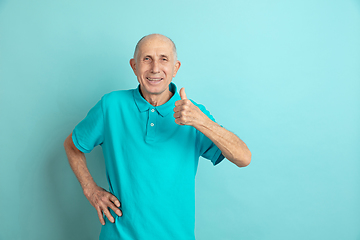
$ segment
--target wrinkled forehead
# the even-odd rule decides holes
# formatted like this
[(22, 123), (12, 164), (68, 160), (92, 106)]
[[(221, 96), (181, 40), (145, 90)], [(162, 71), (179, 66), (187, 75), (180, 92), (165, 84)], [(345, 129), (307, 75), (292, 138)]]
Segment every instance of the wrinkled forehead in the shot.
[(150, 55), (164, 55), (170, 57), (174, 57), (174, 48), (172, 42), (168, 39), (164, 37), (158, 36), (151, 36), (153, 37), (149, 37), (142, 40), (139, 46), (139, 56)]

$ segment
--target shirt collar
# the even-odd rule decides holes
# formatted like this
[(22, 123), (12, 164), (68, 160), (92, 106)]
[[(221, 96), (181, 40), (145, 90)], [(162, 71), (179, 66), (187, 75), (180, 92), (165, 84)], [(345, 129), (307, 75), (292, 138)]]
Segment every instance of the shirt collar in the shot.
[(165, 116), (172, 112), (175, 106), (175, 102), (181, 99), (179, 93), (177, 92), (177, 88), (175, 84), (171, 82), (169, 86), (169, 90), (174, 93), (172, 97), (165, 103), (159, 106), (154, 107), (148, 102), (144, 99), (140, 92), (140, 85), (133, 91), (134, 93), (134, 99), (137, 106), (140, 112), (148, 111), (150, 109), (155, 109), (160, 115), (164, 117)]

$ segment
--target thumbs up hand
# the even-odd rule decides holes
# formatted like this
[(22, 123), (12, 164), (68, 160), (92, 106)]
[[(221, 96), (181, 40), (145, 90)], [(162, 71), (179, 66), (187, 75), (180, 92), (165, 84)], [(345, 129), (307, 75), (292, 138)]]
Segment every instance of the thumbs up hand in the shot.
[(189, 125), (195, 127), (196, 127), (204, 121), (207, 117), (203, 112), (188, 99), (187, 98), (184, 88), (181, 88), (179, 93), (180, 93), (181, 100), (176, 101), (175, 103), (174, 114), (175, 122), (180, 125)]

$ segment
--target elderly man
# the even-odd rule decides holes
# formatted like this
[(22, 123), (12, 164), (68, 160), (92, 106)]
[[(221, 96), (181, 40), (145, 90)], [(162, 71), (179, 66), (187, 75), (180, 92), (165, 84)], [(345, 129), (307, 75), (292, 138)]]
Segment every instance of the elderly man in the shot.
[[(175, 240), (195, 239), (194, 233), (195, 217), (195, 178), (199, 157), (208, 158), (215, 166), (225, 158), (240, 167), (247, 166), (251, 160), (251, 154), (245, 143), (234, 134), (217, 124), (207, 110), (202, 106), (188, 99), (183, 88), (177, 94), (177, 87), (171, 82), (182, 64), (177, 59), (175, 44), (168, 38), (159, 34), (152, 34), (142, 38), (137, 44), (133, 58), (130, 63), (139, 83), (138, 89), (115, 91), (105, 95), (101, 99), (89, 112), (85, 119), (80, 122), (66, 139), (64, 144), (70, 165), (82, 187), (84, 194), (97, 211), (102, 227), (100, 239)], [(106, 167), (106, 173), (109, 185), (109, 192), (99, 187), (92, 178), (87, 167), (84, 153), (89, 153), (97, 144), (102, 146)]]

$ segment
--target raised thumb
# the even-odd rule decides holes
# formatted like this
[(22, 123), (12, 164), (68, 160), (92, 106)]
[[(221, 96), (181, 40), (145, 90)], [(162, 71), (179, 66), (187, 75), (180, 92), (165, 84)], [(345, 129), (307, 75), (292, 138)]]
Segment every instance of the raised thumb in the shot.
[(185, 91), (185, 88), (184, 87), (180, 89), (180, 96), (182, 100), (184, 99), (188, 99), (187, 98)]

